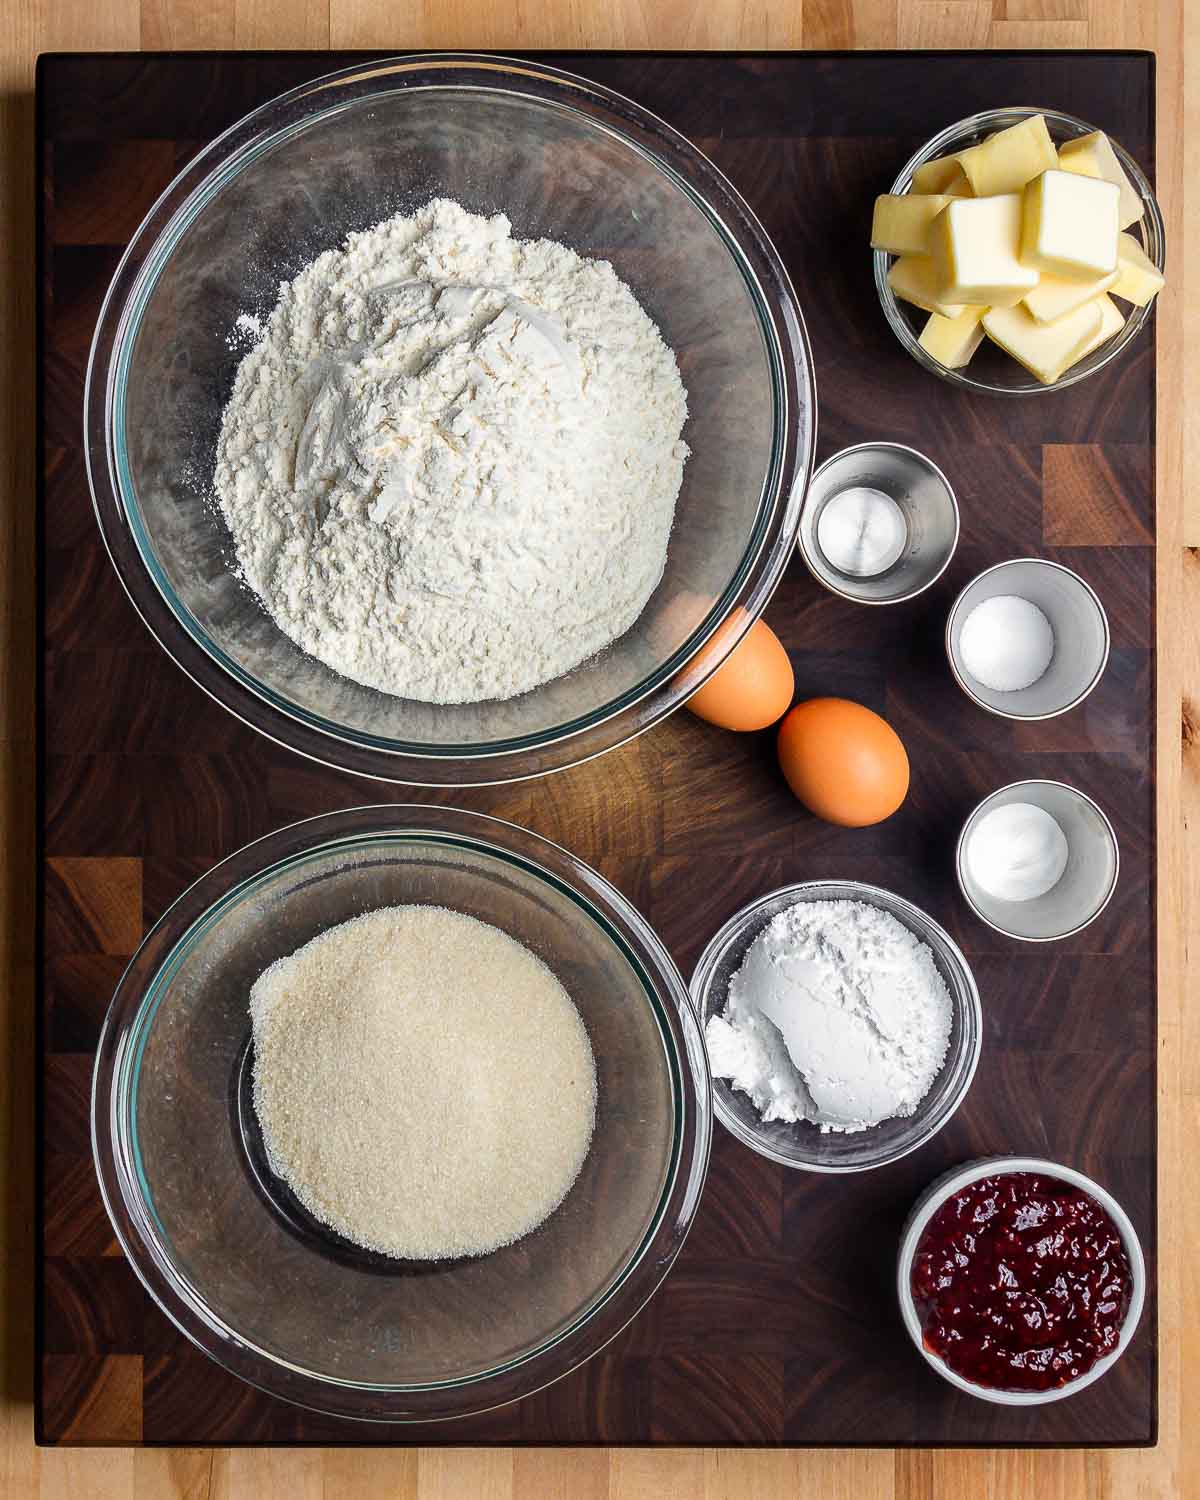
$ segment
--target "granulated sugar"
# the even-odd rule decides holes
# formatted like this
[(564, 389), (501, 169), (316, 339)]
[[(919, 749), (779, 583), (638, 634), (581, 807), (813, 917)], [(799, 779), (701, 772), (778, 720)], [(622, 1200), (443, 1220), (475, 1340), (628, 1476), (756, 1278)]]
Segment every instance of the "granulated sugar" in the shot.
[(436, 1259), (483, 1254), (528, 1234), (561, 1204), (586, 1158), (595, 1120), (596, 1076), (588, 1035), (570, 996), (545, 964), (507, 934), (470, 916), (434, 906), (403, 906), (376, 910), (330, 929), (264, 971), (250, 992), (255, 1052), (253, 1096), (271, 1167), (320, 1221), (364, 1247), (402, 1258)]

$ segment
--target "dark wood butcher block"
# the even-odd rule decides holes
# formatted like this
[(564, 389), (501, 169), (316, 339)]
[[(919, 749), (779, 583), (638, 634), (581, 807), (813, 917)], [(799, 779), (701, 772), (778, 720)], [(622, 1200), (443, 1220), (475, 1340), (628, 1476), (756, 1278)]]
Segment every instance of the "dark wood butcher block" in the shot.
[[(853, 832), (818, 823), (791, 798), (774, 763), (772, 735), (728, 735), (682, 712), (634, 743), (578, 769), (520, 786), (439, 794), (378, 785), (313, 765), (242, 726), (185, 678), (140, 625), (109, 566), (92, 516), (81, 445), (82, 387), (93, 322), (124, 245), (157, 194), (202, 144), (265, 99), (354, 57), (301, 53), (47, 56), (38, 68), (41, 175), (41, 876), (39, 1438), (54, 1443), (1148, 1444), (1155, 1440), (1154, 343), (1145, 336), (1107, 371), (1065, 392), (1017, 401), (974, 399), (923, 374), (894, 341), (877, 306), (866, 249), (872, 200), (919, 143), (945, 124), (987, 106), (1051, 105), (1104, 126), (1153, 173), (1154, 63), (1148, 54), (547, 55), (545, 59), (615, 87), (671, 121), (714, 158), (757, 210), (792, 273), (813, 342), (820, 400), (819, 457), (866, 438), (897, 439), (927, 451), (952, 479), (963, 510), (962, 544), (942, 583), (912, 604), (876, 611), (837, 600), (793, 562), (766, 615), (794, 660), (798, 695), (845, 694), (887, 715), (912, 759), (912, 790), (902, 811), (880, 826)], [(244, 843), (296, 818), (368, 801), (429, 799), (502, 815), (568, 846), (614, 881), (648, 916), (687, 975), (709, 935), (743, 902), (786, 881), (838, 875), (879, 883), (917, 902), (942, 922), (970, 956), (986, 1015), (982, 1060), (966, 1105), (935, 1140), (891, 1168), (838, 1179), (782, 1170), (716, 1129), (709, 1182), (691, 1238), (655, 1300), (600, 1357), (546, 1391), (480, 1418), (412, 1429), (367, 1428), (311, 1414), (254, 1391), (199, 1354), (149, 1301), (114, 1240), (91, 1166), (88, 1123), (91, 1058), (110, 993), (145, 929), (195, 876)], [(1074, 1398), (1033, 1410), (1009, 1410), (960, 1395), (924, 1366), (902, 1331), (891, 1290), (898, 1231), (915, 1196), (945, 1168), (986, 1153), (1041, 1153), (1094, 1174), (1128, 1209), (1147, 1251), (1151, 1290), (1137, 1339), (1113, 1373)], [(1022, 553), (1062, 560), (1094, 584), (1109, 611), (1114, 645), (1105, 679), (1082, 708), (1044, 724), (1015, 725), (983, 715), (954, 687), (941, 650), (942, 625), (953, 594), (983, 565)], [(966, 811), (991, 788), (1030, 775), (1076, 784), (1106, 809), (1120, 837), (1121, 883), (1103, 918), (1067, 942), (1023, 947), (973, 920), (953, 884), (953, 844)]]

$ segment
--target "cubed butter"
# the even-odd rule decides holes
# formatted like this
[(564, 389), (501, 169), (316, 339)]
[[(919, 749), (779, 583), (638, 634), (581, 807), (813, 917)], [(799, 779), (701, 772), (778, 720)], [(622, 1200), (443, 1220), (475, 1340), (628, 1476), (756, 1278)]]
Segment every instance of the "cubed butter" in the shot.
[(1035, 115), (996, 133), (980, 144), (957, 153), (957, 158), (976, 198), (1017, 192), (1036, 176), (1057, 164), (1057, 154), (1042, 115)]
[(1119, 191), (1113, 183), (1056, 169), (1044, 171), (1026, 186), (1023, 197), (1023, 226), (1020, 255), (1027, 266), (1068, 278), (1090, 281), (1117, 269)]
[(949, 318), (937, 313), (931, 314), (919, 339), (920, 346), (934, 359), (946, 368), (955, 369), (966, 366), (985, 336), (981, 320), (987, 309), (980, 307), (966, 307), (956, 318)]
[(896, 296), (917, 306), (928, 312), (936, 312), (948, 318), (958, 317), (964, 307), (945, 302), (941, 297), (938, 274), (930, 257), (908, 254), (894, 261), (888, 272), (888, 282)]
[(1038, 270), (1022, 264), (1019, 255), (1021, 232), (1021, 195), (1011, 193), (984, 198), (952, 199), (932, 223), (929, 232), (929, 253), (935, 267), (942, 300), (953, 304), (973, 304), (992, 307), (1015, 305), (1038, 283)]
[(931, 160), (916, 168), (912, 174), (911, 191), (916, 194), (926, 195), (945, 192), (948, 186), (963, 176), (962, 170), (955, 156), (948, 156)]
[(1132, 184), (1118, 159), (1110, 141), (1103, 132), (1098, 131), (1083, 137), (1063, 143), (1058, 149), (1059, 164), (1063, 170), (1108, 181), (1117, 186), (1119, 193), (1119, 227), (1124, 230), (1143, 217), (1143, 204), (1140, 196)]
[(1101, 316), (1101, 324), (1090, 343), (1082, 349), (1072, 362), (1074, 364), (1119, 332), (1126, 322), (1124, 316), (1107, 294), (1102, 294), (1095, 299), (1094, 305), (1099, 309)]
[(1119, 235), (1118, 248), (1118, 276), (1111, 289), (1113, 295), (1140, 307), (1145, 306), (1155, 297), (1165, 284), (1164, 278), (1147, 255), (1139, 242), (1129, 233), (1123, 232)]
[(991, 309), (984, 315), (983, 326), (988, 336), (1045, 384), (1053, 384), (1092, 342), (1101, 327), (1102, 313), (1094, 300), (1082, 306), (1051, 324), (1039, 324), (1024, 306)]
[(910, 193), (903, 195), (884, 194), (876, 197), (871, 236), (871, 247), (899, 255), (907, 253), (926, 254), (929, 224), (951, 199), (941, 194), (928, 195)]
[(1117, 283), (1119, 272), (1113, 271), (1090, 281), (1075, 280), (1044, 273), (1035, 287), (1024, 296), (1023, 303), (1038, 322), (1050, 323), (1106, 292)]

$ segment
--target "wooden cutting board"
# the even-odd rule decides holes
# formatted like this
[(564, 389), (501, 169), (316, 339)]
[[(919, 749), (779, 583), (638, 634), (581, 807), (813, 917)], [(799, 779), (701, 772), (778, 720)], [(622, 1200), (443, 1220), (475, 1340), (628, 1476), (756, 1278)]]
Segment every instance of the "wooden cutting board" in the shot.
[[(845, 694), (885, 714), (907, 744), (914, 776), (907, 805), (884, 825), (851, 833), (816, 822), (791, 798), (775, 766), (771, 735), (729, 736), (681, 713), (623, 750), (543, 781), (450, 794), (385, 787), (312, 765), (241, 726), (186, 680), (138, 623), (108, 563), (91, 514), (80, 436), (83, 383), (92, 324), (124, 245), (171, 176), (218, 131), (273, 95), (363, 54), (201, 54), (44, 56), (39, 63), (40, 229), (41, 930), (38, 1353), (37, 1427), (43, 1443), (268, 1444), (272, 1443), (1147, 1444), (1155, 1441), (1154, 350), (1145, 336), (1111, 369), (1070, 390), (1020, 402), (970, 398), (921, 373), (893, 340), (876, 302), (866, 248), (872, 200), (918, 144), (948, 122), (992, 105), (1052, 106), (1104, 126), (1153, 174), (1154, 60), (1148, 53), (542, 54), (544, 60), (610, 85), (667, 118), (714, 158), (757, 210), (792, 273), (815, 350), (821, 457), (866, 438), (897, 439), (926, 451), (950, 476), (963, 511), (961, 547), (942, 583), (912, 604), (874, 611), (835, 599), (794, 562), (766, 614), (795, 662), (798, 695)], [(786, 1171), (751, 1154), (717, 1127), (708, 1186), (693, 1233), (664, 1287), (625, 1333), (582, 1370), (528, 1400), (472, 1420), (412, 1428), (365, 1427), (304, 1412), (252, 1390), (200, 1355), (149, 1301), (113, 1238), (91, 1168), (88, 1115), (92, 1055), (112, 987), (145, 930), (190, 880), (249, 839), (317, 812), (375, 800), (451, 802), (512, 819), (568, 846), (603, 871), (647, 914), (687, 975), (710, 934), (745, 901), (786, 881), (837, 875), (875, 882), (911, 898), (940, 920), (968, 953), (984, 998), (983, 1058), (966, 1104), (936, 1140), (891, 1168), (839, 1180)], [(920, 1189), (952, 1164), (999, 1151), (1043, 1154), (1086, 1170), (1119, 1196), (1141, 1235), (1151, 1275), (1146, 1313), (1130, 1352), (1104, 1380), (1065, 1402), (1018, 1412), (959, 1395), (924, 1366), (900, 1326), (892, 1286), (897, 1232)], [(950, 681), (940, 641), (953, 594), (983, 565), (1026, 553), (1062, 560), (1094, 584), (1109, 611), (1114, 649), (1104, 681), (1081, 709), (1045, 724), (1011, 725), (975, 710)], [(1120, 837), (1121, 883), (1104, 916), (1072, 940), (1039, 947), (1009, 942), (971, 918), (953, 884), (953, 841), (970, 806), (995, 786), (1027, 776), (1055, 776), (1097, 798)]]

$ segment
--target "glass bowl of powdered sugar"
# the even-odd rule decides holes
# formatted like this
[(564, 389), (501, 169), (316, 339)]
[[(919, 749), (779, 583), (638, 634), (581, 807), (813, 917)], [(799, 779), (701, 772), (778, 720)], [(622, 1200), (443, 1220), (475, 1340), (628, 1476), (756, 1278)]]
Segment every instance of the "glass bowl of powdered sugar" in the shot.
[(705, 1030), (717, 1117), (733, 1135), (762, 1156), (797, 1169), (832, 1173), (862, 1171), (895, 1161), (931, 1139), (953, 1115), (970, 1087), (981, 1051), (982, 1021), (979, 993), (963, 953), (939, 924), (916, 906), (891, 892), (852, 880), (802, 882), (771, 892), (732, 915), (704, 950), (691, 981), (691, 994)]
[(105, 544), (131, 600), (165, 649), (216, 700), (259, 731), (317, 760), (385, 780), (427, 785), (481, 784), (533, 776), (590, 758), (642, 732), (694, 693), (762, 612), (790, 557), (813, 452), (815, 405), (811, 352), (786, 268), (751, 210), (709, 159), (658, 118), (602, 86), (527, 60), (445, 54), (359, 63), (264, 104), (215, 141), (170, 186), (132, 240), (101, 311), (89, 367), (86, 419), (89, 478)]
[[(457, 809), (400, 806), (354, 808), (293, 825), (244, 848), (208, 872), (155, 924), (120, 983), (99, 1040), (93, 1096), (93, 1142), (101, 1190), (124, 1251), (159, 1308), (210, 1357), (263, 1390), (316, 1410), (372, 1421), (404, 1422), (466, 1415), (528, 1395), (590, 1358), (637, 1313), (670, 1269), (699, 1205), (711, 1138), (711, 1096), (701, 1033), (680, 973), (648, 925), (611, 885), (563, 849), (510, 824)], [(460, 973), (459, 995), (442, 982)]]

